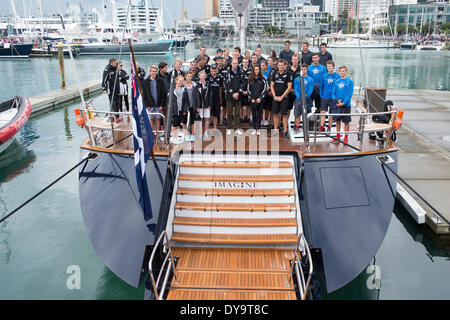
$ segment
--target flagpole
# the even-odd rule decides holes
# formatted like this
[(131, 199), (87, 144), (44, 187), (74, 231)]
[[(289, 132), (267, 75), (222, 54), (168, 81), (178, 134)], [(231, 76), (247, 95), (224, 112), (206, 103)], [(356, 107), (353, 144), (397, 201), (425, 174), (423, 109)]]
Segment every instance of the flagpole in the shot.
[[(135, 71), (134, 73), (137, 84), (137, 87), (140, 92), (141, 96), (143, 96), (143, 92), (138, 74), (138, 71), (136, 63), (133, 49), (132, 44), (132, 40), (130, 37), (128, 40), (130, 52), (132, 60), (133, 68)], [(153, 148), (151, 151), (151, 156), (153, 161), (155, 161), (155, 158)], [(146, 107), (145, 105), (144, 108), (143, 112), (147, 112)], [(158, 130), (158, 129), (159, 128), (155, 129)], [(153, 133), (154, 132), (150, 133), (153, 134)]]
[(132, 44), (132, 40), (130, 37), (128, 40), (131, 57), (132, 59), (133, 67), (135, 71), (137, 84), (138, 84), (138, 88), (141, 93), (141, 96), (143, 91), (141, 86), (136, 63), (133, 49)]

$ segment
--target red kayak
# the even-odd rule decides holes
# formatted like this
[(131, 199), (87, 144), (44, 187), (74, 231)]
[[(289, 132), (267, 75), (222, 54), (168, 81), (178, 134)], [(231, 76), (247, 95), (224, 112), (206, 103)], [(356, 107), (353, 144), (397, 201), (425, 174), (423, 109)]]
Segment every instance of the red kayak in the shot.
[(29, 119), (31, 112), (31, 105), (30, 100), (22, 97), (14, 97), (14, 98), (4, 101), (0, 103), (0, 153), (4, 151), (12, 142), (15, 135), (19, 132)]

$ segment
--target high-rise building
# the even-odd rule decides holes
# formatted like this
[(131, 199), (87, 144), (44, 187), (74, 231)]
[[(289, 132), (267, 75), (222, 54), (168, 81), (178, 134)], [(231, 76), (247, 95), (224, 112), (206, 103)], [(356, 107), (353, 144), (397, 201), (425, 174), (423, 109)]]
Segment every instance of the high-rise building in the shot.
[(204, 17), (205, 19), (209, 19), (214, 16), (217, 17), (221, 16), (220, 15), (220, 0), (204, 0)]
[(327, 12), (327, 13), (332, 15), (335, 20), (337, 17), (338, 0), (324, 0), (323, 11)]
[(220, 0), (219, 8), (220, 6), (219, 17), (220, 19), (229, 20), (234, 19), (234, 11), (232, 6), (230, 0)]
[(322, 11), (324, 11), (324, 0), (311, 0), (311, 5), (318, 6), (319, 6), (319, 10)]
[(260, 0), (257, 2), (263, 6), (261, 7), (268, 8), (289, 8), (290, 0)]
[[(153, 31), (157, 29), (162, 29), (162, 22), (160, 18), (161, 14), (161, 10), (158, 8), (152, 8), (148, 6), (150, 4), (145, 1), (135, 1), (131, 3), (130, 8), (124, 7), (120, 7), (116, 8), (116, 12), (113, 12), (114, 17), (117, 22), (119, 27), (123, 27), (127, 26), (127, 25), (133, 29), (137, 29), (138, 31), (147, 32)], [(127, 14), (129, 10), (129, 16)]]

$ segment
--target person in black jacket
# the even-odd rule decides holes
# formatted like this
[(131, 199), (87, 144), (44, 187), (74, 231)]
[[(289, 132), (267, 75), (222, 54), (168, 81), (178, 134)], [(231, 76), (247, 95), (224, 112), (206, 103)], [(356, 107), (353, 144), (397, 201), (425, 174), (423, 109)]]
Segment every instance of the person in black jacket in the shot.
[(309, 49), (309, 43), (307, 42), (303, 42), (302, 45), (301, 58), (301, 64), (307, 64), (308, 66), (311, 65), (312, 61), (312, 53)]
[[(163, 80), (157, 77), (158, 71), (158, 66), (151, 66), (149, 69), (149, 75), (144, 81), (142, 87), (143, 92), (142, 93), (143, 102), (146, 108), (152, 113), (164, 113), (164, 107), (166, 104), (167, 92), (164, 85)], [(160, 128), (160, 119), (163, 118), (159, 115), (149, 115), (150, 119), (153, 129), (158, 131)], [(156, 119), (156, 128), (155, 125), (155, 117)]]
[(244, 87), (241, 109), (241, 117), (240, 121), (243, 122), (249, 122), (250, 114), (251, 112), (249, 106), (249, 102), (247, 90), (248, 84), (248, 79), (251, 72), (251, 69), (248, 58), (244, 57), (242, 60), (242, 64), (240, 69), (243, 79), (243, 89)]
[(136, 64), (138, 71), (137, 73), (140, 81), (142, 87), (142, 84), (145, 78), (146, 73), (144, 69), (140, 67), (138, 62), (136, 60)]
[(266, 93), (266, 83), (264, 78), (261, 72), (260, 66), (256, 65), (252, 67), (252, 70), (248, 80), (248, 87), (247, 91), (252, 113), (252, 126), (254, 130), (251, 135), (255, 134), (260, 135), (261, 120), (261, 116), (263, 107), (263, 101), (265, 97)]
[[(240, 70), (238, 66), (238, 59), (233, 59), (231, 66), (227, 73), (225, 81), (226, 96), (227, 104), (227, 135), (232, 135), (232, 128), (236, 130), (240, 125), (240, 111), (242, 100), (243, 86), (244, 80)], [(239, 134), (243, 134), (244, 133), (240, 130), (235, 131)]]
[(128, 81), (130, 77), (129, 76), (125, 70), (123, 70), (123, 63), (119, 61), (119, 66), (118, 71), (119, 71), (120, 91), (119, 95), (120, 97), (120, 110), (122, 113), (123, 109), (123, 102), (125, 102), (125, 104), (127, 112), (129, 112), (129, 107), (128, 86)]
[(159, 68), (158, 76), (157, 77), (161, 79), (163, 82), (164, 86), (164, 90), (167, 92), (169, 92), (171, 83), (171, 74), (168, 73), (168, 64), (165, 62), (160, 62), (158, 66)]
[(290, 66), (292, 63), (291, 59), (294, 54), (294, 52), (290, 49), (291, 43), (289, 40), (286, 40), (284, 44), (285, 44), (285, 49), (279, 53), (279, 59), (283, 59), (287, 61)]
[(333, 58), (332, 54), (327, 51), (327, 44), (325, 43), (321, 43), (320, 48), (319, 56), (320, 60), (319, 59), (319, 64), (326, 66), (327, 61), (332, 60), (333, 60)]
[(217, 64), (213, 64), (210, 68), (210, 75), (206, 78), (210, 88), (211, 102), (211, 115), (214, 129), (217, 129), (218, 120), (220, 119), (222, 100), (223, 82), (222, 77), (218, 73), (218, 68)]
[(175, 136), (177, 136), (177, 131), (174, 131), (181, 127), (184, 129), (186, 129), (188, 111), (190, 107), (190, 105), (188, 93), (184, 85), (184, 77), (180, 75), (176, 78), (175, 83), (173, 94), (171, 110), (172, 114), (172, 129), (174, 132)]
[[(109, 64), (105, 68), (103, 72), (102, 83), (103, 92), (108, 94), (109, 99), (111, 108), (111, 112), (120, 112), (121, 107), (120, 88), (119, 74), (117, 66), (118, 64), (116, 59), (113, 58), (109, 60)], [(119, 115), (115, 115), (116, 122), (122, 121)]]

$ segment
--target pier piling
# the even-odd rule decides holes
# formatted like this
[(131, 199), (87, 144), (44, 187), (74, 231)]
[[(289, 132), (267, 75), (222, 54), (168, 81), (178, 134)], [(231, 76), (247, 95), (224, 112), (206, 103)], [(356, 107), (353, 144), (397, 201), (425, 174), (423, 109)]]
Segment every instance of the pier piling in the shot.
[(60, 41), (58, 44), (58, 53), (59, 67), (61, 79), (61, 87), (63, 90), (66, 86), (65, 79), (64, 58), (63, 45)]

